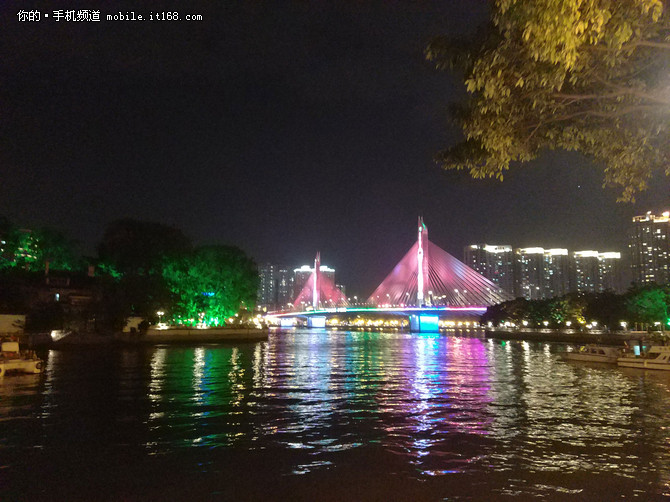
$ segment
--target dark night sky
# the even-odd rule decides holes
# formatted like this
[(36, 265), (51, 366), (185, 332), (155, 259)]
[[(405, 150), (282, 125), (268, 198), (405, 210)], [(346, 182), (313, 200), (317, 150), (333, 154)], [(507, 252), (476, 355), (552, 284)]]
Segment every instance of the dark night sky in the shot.
[[(323, 263), (334, 266), (350, 294), (369, 294), (413, 243), (417, 215), (424, 215), (433, 242), (462, 259), (462, 246), (474, 242), (534, 246), (625, 251), (627, 225), (632, 215), (669, 208), (670, 181), (661, 175), (635, 204), (616, 204), (617, 191), (601, 189), (602, 173), (576, 154), (554, 153), (511, 171), (504, 183), (472, 180), (463, 175), (442, 173), (431, 159), (439, 149), (458, 140), (459, 132), (447, 122), (446, 106), (465, 94), (455, 75), (434, 71), (421, 54), (431, 35), (467, 33), (486, 19), (486, 1), (467, 0), (400, 2), (309, 1), (163, 2), (91, 2), (4, 1), (0, 7), (0, 212), (24, 227), (55, 226), (81, 242), (84, 252), (92, 253), (107, 223), (122, 216), (176, 225), (197, 242), (236, 244), (260, 262), (309, 263), (320, 249)], [(100, 9), (102, 16), (121, 10), (147, 14), (151, 9), (204, 15), (204, 22), (144, 22), (56, 23), (52, 18), (36, 23), (18, 23), (17, 10)]]

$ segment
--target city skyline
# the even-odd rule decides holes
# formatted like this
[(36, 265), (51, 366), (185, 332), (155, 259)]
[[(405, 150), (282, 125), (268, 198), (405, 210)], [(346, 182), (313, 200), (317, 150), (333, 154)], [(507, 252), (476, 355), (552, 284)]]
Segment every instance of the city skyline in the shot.
[(284, 5), (257, 4), (215, 5), (193, 1), (191, 11), (204, 15), (202, 23), (156, 24), (114, 22), (57, 24), (54, 19), (20, 23), (10, 8), (3, 13), (0, 39), (4, 76), (0, 90), (8, 98), (0, 122), (3, 133), (0, 213), (23, 227), (53, 226), (70, 234), (91, 255), (109, 221), (122, 217), (165, 223), (181, 229), (197, 243), (221, 242), (238, 246), (258, 262), (309, 263), (318, 250), (351, 292), (371, 292), (412, 243), (416, 216), (424, 216), (435, 243), (456, 257), (469, 242), (513, 242), (519, 247), (626, 250), (626, 227), (634, 215), (667, 210), (670, 180), (659, 174), (633, 204), (617, 204), (617, 191), (602, 188), (602, 171), (579, 155), (562, 152), (544, 154), (529, 167), (512, 167), (503, 182), (471, 179), (464, 174), (442, 172), (432, 159), (441, 148), (460, 139), (458, 128), (449, 125), (448, 104), (461, 101), (466, 94), (458, 76), (433, 69), (422, 53), (432, 36), (470, 34), (488, 18), (486, 1), (462, 1), (406, 5), (385, 3), (325, 5), (308, 3)]

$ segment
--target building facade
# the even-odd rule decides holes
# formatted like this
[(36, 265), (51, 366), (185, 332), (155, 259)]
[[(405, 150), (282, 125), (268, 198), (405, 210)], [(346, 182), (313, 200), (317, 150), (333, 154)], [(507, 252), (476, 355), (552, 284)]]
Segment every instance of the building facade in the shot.
[(257, 295), (257, 304), (259, 308), (269, 310), (274, 310), (277, 301), (276, 286), (276, 266), (270, 263), (266, 263), (258, 267), (259, 275), (259, 285)]
[(544, 284), (545, 280), (544, 275), (544, 249), (540, 247), (533, 247), (531, 248), (517, 248), (514, 252), (515, 291), (514, 293), (516, 297), (523, 297), (529, 300), (544, 299)]
[(289, 267), (282, 266), (278, 267), (277, 266), (276, 277), (277, 308), (282, 310), (290, 307), (294, 298), (292, 295), (294, 282), (293, 270)]
[(277, 310), (281, 310), (287, 308), (292, 301), (293, 297), (293, 271), (288, 267), (281, 265), (267, 263), (259, 266), (259, 276), (260, 280), (257, 298), (257, 303), (260, 308), (268, 311)]
[(542, 288), (542, 298), (550, 298), (567, 294), (570, 290), (570, 262), (568, 250), (560, 248), (549, 249), (544, 251), (544, 278)]
[(599, 251), (585, 250), (583, 251), (577, 251), (573, 252), (573, 276), (574, 285), (573, 289), (578, 292), (597, 292), (599, 289), (599, 259), (598, 261)]
[(633, 281), (639, 284), (653, 283), (664, 284), (670, 282), (670, 211), (666, 211), (659, 215), (655, 215), (648, 211), (645, 215), (633, 217), (629, 244)]
[(598, 254), (599, 266), (599, 292), (610, 290), (619, 293), (623, 292), (622, 282), (621, 253), (617, 252), (606, 252)]
[(465, 264), (506, 291), (511, 294), (515, 292), (514, 281), (514, 256), (511, 245), (504, 245), (473, 244), (464, 248), (464, 260)]

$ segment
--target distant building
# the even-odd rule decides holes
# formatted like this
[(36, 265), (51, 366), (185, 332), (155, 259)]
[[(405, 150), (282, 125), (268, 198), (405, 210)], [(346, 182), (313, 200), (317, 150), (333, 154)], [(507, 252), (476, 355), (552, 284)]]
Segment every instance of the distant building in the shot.
[(544, 269), (544, 249), (540, 247), (533, 247), (531, 248), (518, 248), (514, 250), (515, 261), (514, 265), (515, 271), (515, 289), (514, 294), (518, 297), (523, 297), (529, 300), (543, 299)]
[(580, 292), (595, 292), (599, 291), (600, 280), (599, 279), (599, 255), (598, 251), (586, 250), (584, 251), (577, 251), (573, 253), (574, 290)]
[(257, 298), (257, 303), (260, 308), (268, 310), (278, 310), (286, 308), (293, 298), (293, 275), (291, 270), (285, 266), (268, 263), (259, 266), (259, 276), (260, 280)]
[(633, 277), (633, 281), (642, 284), (655, 282), (659, 284), (664, 284), (670, 282), (670, 211), (666, 211), (659, 215), (654, 215), (649, 211), (645, 215), (632, 217), (633, 222), (629, 245)]
[(564, 295), (570, 291), (570, 262), (568, 249), (557, 248), (544, 250), (544, 277), (542, 291), (542, 298), (550, 298)]
[(258, 267), (260, 281), (257, 294), (257, 303), (259, 308), (263, 308), (269, 310), (274, 310), (277, 298), (276, 289), (276, 266), (270, 263), (266, 263)]
[(599, 291), (603, 291), (610, 290), (618, 293), (622, 292), (621, 267), (621, 253), (617, 252), (606, 252), (598, 254), (599, 266)]
[(483, 276), (496, 284), (510, 294), (514, 292), (514, 264), (512, 247), (507, 245), (472, 244), (464, 248), (464, 263), (476, 271)]
[(295, 297), (292, 296), (294, 284), (294, 278), (293, 271), (288, 267), (283, 266), (277, 267), (276, 276), (276, 284), (277, 306), (278, 309), (286, 309)]

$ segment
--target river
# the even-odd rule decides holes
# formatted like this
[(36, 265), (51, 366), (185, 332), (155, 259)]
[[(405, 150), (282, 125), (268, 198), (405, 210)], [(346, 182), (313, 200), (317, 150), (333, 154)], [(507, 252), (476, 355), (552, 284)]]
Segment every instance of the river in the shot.
[(622, 497), (653, 501), (670, 495), (670, 373), (618, 368), (606, 365), (561, 362), (557, 354), (565, 348), (557, 344), (486, 340), (474, 331), (457, 334), (301, 330), (270, 333), (268, 341), (235, 345), (170, 346), (52, 350), (45, 353), (46, 369), (42, 375), (9, 375), (0, 382), (0, 500), (361, 500), (523, 500), (539, 497), (549, 500), (614, 500)]

